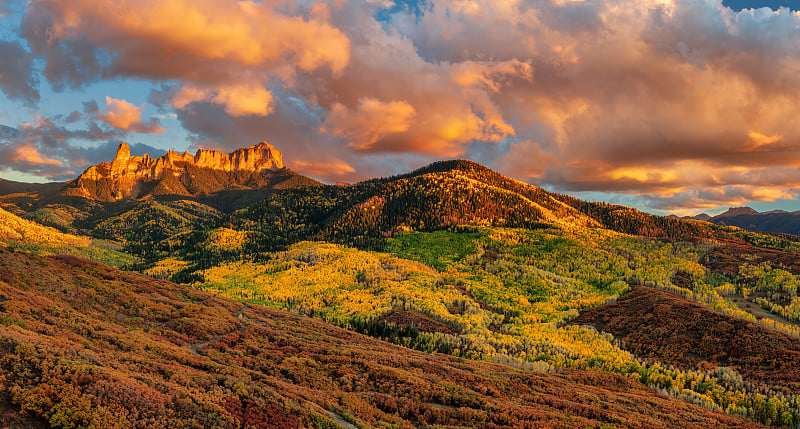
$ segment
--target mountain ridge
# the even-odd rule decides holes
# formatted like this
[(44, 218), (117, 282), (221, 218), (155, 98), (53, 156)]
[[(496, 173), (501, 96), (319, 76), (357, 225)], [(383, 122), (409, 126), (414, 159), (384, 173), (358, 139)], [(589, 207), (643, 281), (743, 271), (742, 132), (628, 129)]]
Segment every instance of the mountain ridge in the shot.
[[(257, 188), (263, 179), (286, 171), (282, 159), (282, 154), (270, 144), (263, 142), (249, 147), (237, 149), (228, 154), (212, 150), (199, 149), (195, 155), (170, 151), (158, 158), (151, 158), (146, 154), (140, 157), (131, 155), (129, 144), (121, 143), (114, 160), (89, 167), (80, 176), (66, 185), (62, 194), (84, 197), (108, 202), (126, 199), (140, 199), (152, 195), (175, 195), (190, 196), (205, 195), (225, 189), (234, 189)], [(204, 173), (214, 178), (212, 185), (196, 189), (192, 188), (191, 183), (196, 183), (193, 176)]]
[(784, 210), (772, 210), (763, 212), (759, 212), (752, 208), (748, 207), (732, 207), (724, 212), (714, 216), (703, 213), (693, 216), (685, 216), (681, 219), (698, 220), (725, 226), (733, 226), (751, 231), (784, 234), (800, 235), (800, 211), (789, 212)]

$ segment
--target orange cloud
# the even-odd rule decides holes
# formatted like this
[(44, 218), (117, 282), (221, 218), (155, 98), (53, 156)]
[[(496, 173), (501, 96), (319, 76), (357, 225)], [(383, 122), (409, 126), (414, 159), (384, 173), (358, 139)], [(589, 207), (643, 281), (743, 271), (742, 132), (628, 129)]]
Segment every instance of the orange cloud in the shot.
[(64, 163), (58, 160), (45, 157), (40, 154), (36, 146), (30, 143), (26, 143), (16, 147), (14, 152), (11, 156), (13, 162), (18, 163), (24, 163), (33, 165), (54, 166), (62, 166)]
[(297, 171), (310, 176), (327, 178), (332, 177), (340, 177), (355, 172), (356, 170), (346, 162), (340, 161), (314, 161), (314, 162), (299, 160), (291, 162), (291, 167)]
[(519, 78), (528, 80), (532, 79), (533, 73), (533, 69), (530, 64), (514, 59), (513, 60), (498, 62), (484, 61), (480, 62), (472, 61), (467, 61), (453, 65), (452, 70), (453, 81), (463, 87), (475, 87), (483, 84), (487, 89), (493, 92), (497, 92), (513, 78)]
[(265, 116), (271, 113), (273, 109), (274, 98), (272, 92), (259, 85), (246, 83), (239, 85), (224, 85), (212, 88), (203, 88), (192, 85), (184, 85), (177, 93), (172, 100), (172, 105), (178, 109), (182, 109), (192, 102), (207, 101), (224, 106), (225, 111), (232, 116), (259, 115)]
[[(33, 0), (23, 23), (23, 32), (35, 53), (47, 59), (45, 74), (55, 85), (79, 86), (99, 77), (127, 76), (161, 80), (179, 80), (187, 86), (175, 103), (184, 106), (189, 92), (196, 96), (190, 101), (206, 101), (224, 105), (232, 115), (269, 114), (272, 97), (266, 83), (272, 79), (290, 84), (297, 72), (309, 72), (323, 68), (339, 74), (347, 66), (350, 56), (350, 41), (342, 32), (325, 21), (324, 7), (317, 7), (309, 18), (288, 15), (283, 6), (274, 2), (212, 0), (124, 0), (111, 2), (100, 0)], [(65, 51), (82, 53), (64, 61)], [(109, 53), (111, 62), (104, 60)]]
[(784, 141), (784, 135), (778, 135), (768, 136), (758, 132), (750, 130), (748, 133), (749, 142), (751, 145), (746, 149), (753, 150), (758, 150), (767, 146), (780, 142)]
[(355, 111), (350, 111), (347, 107), (339, 103), (334, 105), (327, 119), (331, 133), (339, 137), (348, 138), (350, 146), (360, 149), (368, 149), (377, 141), (387, 135), (408, 131), (416, 114), (414, 107), (405, 101), (397, 101), (385, 102), (372, 98), (361, 98)]
[(144, 123), (141, 118), (142, 112), (142, 108), (134, 105), (124, 100), (116, 99), (106, 96), (106, 101), (108, 112), (103, 114), (98, 114), (97, 118), (103, 121), (111, 127), (121, 130), (140, 133), (164, 133), (165, 129), (158, 125), (155, 119), (151, 119), (149, 123)]
[(212, 0), (123, 0), (112, 2), (100, 0), (35, 0), (30, 13), (45, 13), (45, 7), (54, 20), (50, 37), (55, 40), (69, 39), (79, 32), (99, 46), (108, 46), (123, 54), (127, 53), (125, 43), (134, 51), (147, 48), (152, 60), (167, 61), (179, 56), (185, 56), (214, 60), (225, 60), (244, 65), (276, 65), (288, 58), (302, 70), (312, 70), (325, 65), (338, 72), (347, 65), (349, 41), (340, 31), (323, 22), (308, 20), (279, 13), (271, 2)]

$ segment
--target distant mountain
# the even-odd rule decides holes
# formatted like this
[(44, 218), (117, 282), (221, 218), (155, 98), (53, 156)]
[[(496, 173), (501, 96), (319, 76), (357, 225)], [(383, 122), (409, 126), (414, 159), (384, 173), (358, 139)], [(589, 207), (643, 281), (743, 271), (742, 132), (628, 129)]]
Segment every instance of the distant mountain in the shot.
[(12, 194), (48, 191), (57, 189), (64, 186), (66, 182), (33, 183), (19, 182), (8, 180), (0, 179), (0, 196)]
[(229, 154), (211, 150), (198, 150), (194, 156), (186, 152), (182, 154), (171, 151), (159, 158), (131, 156), (129, 145), (121, 143), (114, 161), (90, 167), (76, 179), (68, 183), (60, 194), (66, 196), (77, 196), (105, 202), (148, 198), (156, 196), (171, 195), (187, 197), (206, 197), (222, 191), (239, 190), (252, 190), (320, 184), (313, 180), (299, 175), (284, 167), (281, 153), (265, 141), (250, 147), (236, 150)]
[[(0, 207), (14, 214), (72, 234), (87, 235), (126, 243), (126, 250), (148, 260), (163, 258), (171, 252), (175, 244), (167, 239), (205, 228), (221, 219), (223, 213), (242, 208), (262, 200), (271, 193), (294, 188), (317, 187), (320, 183), (284, 167), (281, 153), (269, 144), (263, 142), (228, 154), (209, 150), (200, 150), (194, 155), (170, 152), (158, 158), (131, 156), (128, 144), (121, 144), (113, 161), (90, 167), (77, 178), (67, 183), (41, 185), (0, 182)], [(155, 245), (166, 240), (163, 248)]]
[(688, 216), (683, 219), (692, 219), (705, 221), (720, 225), (738, 227), (746, 230), (760, 232), (780, 233), (800, 235), (800, 211), (794, 212), (789, 212), (782, 210), (775, 210), (764, 212), (759, 212), (749, 207), (733, 207), (723, 213), (712, 217), (704, 213), (694, 216)]
[(2, 427), (137, 427), (297, 428), (302, 427), (527, 427), (760, 427), (744, 419), (661, 395), (624, 376), (568, 369), (551, 372), (524, 371), (501, 365), (415, 351), (334, 327), (319, 320), (234, 301), (189, 287), (153, 279), (70, 256), (43, 257), (0, 249), (0, 409)]
[(749, 207), (732, 207), (726, 211), (714, 217), (718, 219), (735, 217), (740, 216), (745, 216), (758, 214), (759, 212)]

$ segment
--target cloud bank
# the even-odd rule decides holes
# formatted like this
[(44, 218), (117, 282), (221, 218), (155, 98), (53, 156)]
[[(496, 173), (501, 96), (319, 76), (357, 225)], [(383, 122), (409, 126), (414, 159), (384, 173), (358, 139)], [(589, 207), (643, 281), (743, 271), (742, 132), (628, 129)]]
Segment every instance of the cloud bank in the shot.
[[(430, 0), (422, 2), (326, 1), (120, 0), (31, 0), (20, 23), (21, 41), (0, 42), (0, 53), (6, 50), (20, 60), (0, 66), (0, 87), (8, 96), (32, 105), (38, 101), (36, 59), (43, 63), (42, 78), (55, 88), (67, 91), (107, 79), (135, 79), (153, 82), (150, 102), (176, 115), (191, 136), (194, 145), (228, 150), (267, 139), (285, 152), (289, 166), (329, 181), (387, 175), (413, 164), (445, 157), (470, 157), (520, 179), (567, 192), (599, 191), (638, 195), (653, 209), (706, 208), (796, 196), (800, 190), (800, 59), (800, 14), (786, 8), (731, 10), (719, 0)], [(164, 131), (157, 122), (143, 120), (138, 107), (109, 97), (106, 109), (92, 117), (106, 133), (151, 133)], [(37, 145), (44, 166), (50, 161), (41, 140), (28, 140)], [(22, 152), (19, 163), (35, 160), (34, 152)], [(58, 126), (42, 136), (52, 140)]]

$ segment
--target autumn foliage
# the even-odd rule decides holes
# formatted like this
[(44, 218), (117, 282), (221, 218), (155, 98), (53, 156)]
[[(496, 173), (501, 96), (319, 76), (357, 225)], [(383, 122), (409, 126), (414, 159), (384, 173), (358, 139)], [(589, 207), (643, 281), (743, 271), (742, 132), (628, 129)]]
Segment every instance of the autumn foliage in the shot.
[(247, 305), (171, 283), (156, 280), (73, 257), (42, 257), (0, 250), (0, 268), (16, 273), (10, 283), (0, 283), (3, 314), (0, 329), (0, 393), (26, 417), (38, 419), (56, 427), (240, 427), (336, 427), (333, 416), (368, 427), (387, 424), (404, 427), (432, 425), (490, 427), (630, 426), (665, 427), (754, 426), (746, 421), (656, 394), (640, 384), (612, 374), (566, 370), (555, 373), (524, 372), (504, 366), (412, 351), (344, 330), (306, 317)]

